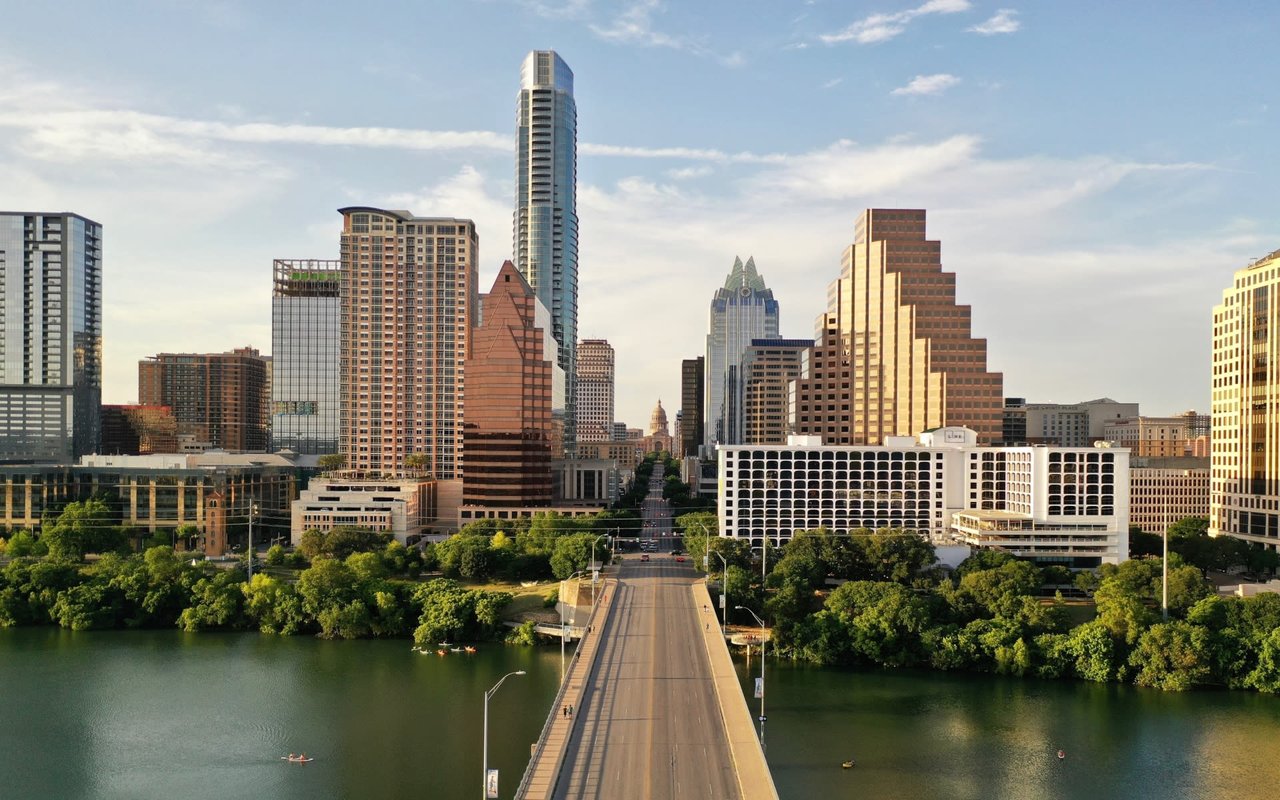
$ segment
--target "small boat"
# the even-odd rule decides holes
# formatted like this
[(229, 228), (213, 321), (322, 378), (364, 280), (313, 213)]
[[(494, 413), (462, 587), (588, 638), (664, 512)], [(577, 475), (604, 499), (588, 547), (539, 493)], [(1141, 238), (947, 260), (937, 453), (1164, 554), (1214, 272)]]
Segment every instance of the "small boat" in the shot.
[(477, 649), (473, 646), (465, 646), (464, 651), (469, 654), (473, 654), (477, 652)]
[(1066, 755), (1064, 750), (1060, 749), (1057, 752), (1057, 758), (1060, 760), (1064, 760)]
[(442, 648), (449, 648), (453, 646), (452, 644), (446, 641), (438, 643), (438, 646)]
[(444, 649), (438, 649), (435, 653), (439, 656), (443, 656), (447, 655), (448, 651)]
[(842, 761), (841, 766), (844, 769), (852, 769), (855, 765), (855, 761), (852, 759)]
[(311, 763), (316, 759), (303, 756), (282, 756), (281, 759), (291, 763)]
[(450, 648), (450, 652), (457, 653), (459, 653), (464, 652), (464, 648), (460, 647), (453, 647), (455, 648)]

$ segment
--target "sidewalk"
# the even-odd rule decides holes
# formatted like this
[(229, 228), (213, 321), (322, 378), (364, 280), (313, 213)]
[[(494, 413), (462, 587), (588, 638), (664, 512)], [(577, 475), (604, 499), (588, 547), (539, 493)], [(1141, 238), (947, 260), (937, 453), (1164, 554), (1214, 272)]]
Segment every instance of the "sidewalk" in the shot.
[(695, 608), (704, 608), (703, 615), (712, 624), (704, 626), (704, 641), (710, 662), (712, 675), (742, 797), (746, 800), (778, 800), (778, 795), (727, 647), (722, 638), (712, 602), (704, 580), (692, 585)]
[[(591, 631), (579, 643), (569, 668), (565, 683), (552, 706), (541, 736), (536, 744), (522, 783), (522, 791), (517, 792), (516, 797), (526, 800), (549, 800), (554, 793), (585, 688), (590, 682), (595, 671), (598, 646), (605, 628), (617, 586), (616, 580), (606, 580), (602, 584), (599, 596), (585, 625), (590, 625)], [(575, 716), (565, 716), (562, 709), (568, 705), (574, 708)]]

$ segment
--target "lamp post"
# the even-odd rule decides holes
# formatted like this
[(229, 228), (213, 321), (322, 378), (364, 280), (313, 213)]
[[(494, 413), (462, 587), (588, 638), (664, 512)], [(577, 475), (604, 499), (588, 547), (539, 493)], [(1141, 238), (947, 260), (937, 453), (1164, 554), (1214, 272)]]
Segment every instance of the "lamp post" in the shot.
[(727, 635), (727, 611), (728, 607), (727, 600), (727, 560), (722, 554), (717, 551), (708, 551), (713, 553), (722, 560), (723, 567), (721, 581), (721, 597), (720, 601), (722, 605), (722, 637)]
[[(526, 673), (523, 669), (505, 675), (489, 690), (485, 694), (484, 700), (483, 743), (482, 765), (483, 769), (482, 778), (482, 800), (487, 800), (490, 796), (488, 790), (489, 777), (488, 762), (488, 742), (487, 738), (488, 724), (488, 704), (490, 699), (498, 690), (506, 679), (514, 675), (524, 676)], [(494, 793), (493, 797), (498, 796)]]
[[(566, 631), (565, 604), (562, 591), (561, 591), (559, 603), (561, 615), (561, 631), (560, 635), (561, 665), (561, 683), (563, 684), (566, 675), (565, 666), (565, 651)], [(563, 581), (566, 583), (583, 572), (581, 570), (574, 573)], [(576, 617), (576, 602), (575, 604), (575, 619)]]
[(253, 572), (253, 525), (254, 519), (258, 512), (259, 508), (257, 503), (251, 501), (249, 510), (248, 531), (248, 562), (247, 574), (249, 582), (252, 582)]
[(760, 701), (760, 713), (759, 717), (760, 727), (759, 733), (762, 750), (764, 746), (764, 723), (766, 719), (764, 702), (765, 654), (765, 623), (756, 613), (749, 608), (739, 605), (734, 608), (738, 610), (746, 610), (761, 625), (761, 649), (760, 654), (761, 670), (759, 691)]
[(1168, 621), (1168, 549), (1169, 529), (1168, 506), (1166, 501), (1164, 507), (1163, 519), (1164, 523), (1163, 527), (1162, 548), (1162, 618), (1164, 621)]
[(599, 571), (596, 565), (595, 553), (596, 543), (602, 538), (608, 538), (608, 534), (599, 534), (592, 542), (592, 549), (591, 566), (593, 574), (592, 575), (592, 585), (593, 589), (592, 596), (594, 604), (595, 589), (594, 589)]

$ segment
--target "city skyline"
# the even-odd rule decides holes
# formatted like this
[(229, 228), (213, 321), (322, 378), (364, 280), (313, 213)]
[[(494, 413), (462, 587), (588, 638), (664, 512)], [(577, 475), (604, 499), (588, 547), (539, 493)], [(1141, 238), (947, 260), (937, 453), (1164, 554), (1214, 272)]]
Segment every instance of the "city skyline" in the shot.
[[(888, 3), (852, 8), (819, 3), (733, 15), (725, 4), (700, 13), (652, 4), (494, 2), (434, 9), (430, 17), (460, 34), (433, 53), (412, 45), (412, 10), (402, 32), (373, 31), (319, 8), (302, 21), (284, 11), (231, 2), (199, 6), (161, 2), (107, 10), (70, 2), (58, 34), (110, 29), (71, 53), (55, 50), (36, 9), (16, 8), (0, 42), (6, 118), (0, 124), (0, 161), (10, 178), (0, 190), (1, 207), (71, 211), (96, 220), (107, 230), (104, 290), (104, 403), (134, 401), (132, 363), (154, 351), (216, 352), (270, 341), (270, 277), (262, 266), (276, 258), (335, 258), (332, 208), (359, 203), (474, 219), (483, 243), (478, 279), (489, 282), (504, 258), (513, 197), (510, 106), (515, 68), (531, 49), (553, 47), (574, 67), (580, 108), (581, 338), (607, 338), (618, 351), (618, 419), (640, 425), (657, 397), (678, 398), (679, 361), (696, 353), (705, 298), (734, 252), (790, 267), (769, 284), (788, 311), (781, 336), (809, 338), (829, 281), (863, 207), (927, 208), (945, 269), (960, 276), (959, 302), (973, 306), (973, 332), (989, 341), (988, 368), (1005, 374), (1005, 393), (1038, 402), (1073, 402), (1107, 395), (1160, 415), (1208, 407), (1212, 308), (1233, 273), (1280, 243), (1267, 187), (1273, 168), (1263, 132), (1271, 110), (1261, 100), (1277, 69), (1262, 54), (1277, 11), (1168, 4), (1159, 17), (1110, 9), (1104, 30), (1078, 9), (1015, 7), (975, 2)], [(274, 60), (303, 42), (358, 44), (377, 36), (379, 55), (338, 67), (308, 58), (296, 72)], [(202, 69), (232, 39), (244, 62), (224, 71)], [(1199, 55), (1175, 64), (1160, 56), (1173, 46)], [(650, 345), (641, 319), (661, 323), (664, 335)], [(1172, 97), (1198, 97), (1194, 121)], [(207, 281), (192, 302), (192, 275)]]

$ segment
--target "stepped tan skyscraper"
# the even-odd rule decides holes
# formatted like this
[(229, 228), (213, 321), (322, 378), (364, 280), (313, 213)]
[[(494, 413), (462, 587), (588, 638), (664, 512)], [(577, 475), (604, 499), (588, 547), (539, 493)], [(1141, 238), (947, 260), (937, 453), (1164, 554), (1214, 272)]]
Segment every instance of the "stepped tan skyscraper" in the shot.
[(955, 274), (941, 270), (941, 242), (927, 239), (925, 210), (869, 209), (857, 219), (854, 243), (844, 251), (841, 275), (828, 289), (828, 312), (818, 320), (816, 344), (807, 377), (796, 383), (792, 409), (794, 432), (821, 436), (825, 444), (879, 445), (888, 436), (911, 436), (936, 427), (965, 426), (977, 432), (979, 443), (993, 443), (1002, 439), (1003, 374), (987, 370), (986, 340), (971, 336), (971, 307), (955, 303)]

